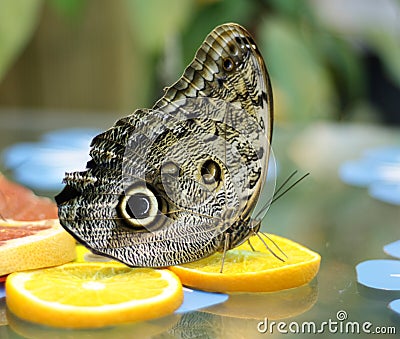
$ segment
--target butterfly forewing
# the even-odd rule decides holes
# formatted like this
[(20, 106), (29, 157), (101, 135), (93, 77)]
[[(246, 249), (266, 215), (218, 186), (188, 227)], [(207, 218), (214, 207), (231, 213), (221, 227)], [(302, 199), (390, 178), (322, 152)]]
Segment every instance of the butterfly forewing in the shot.
[(180, 79), (167, 89), (163, 97), (150, 109), (137, 110), (130, 116), (120, 119), (113, 127), (93, 139), (90, 154), (92, 159), (84, 172), (68, 173), (65, 178), (66, 187), (56, 198), (59, 208), (60, 223), (75, 237), (95, 252), (115, 258), (131, 266), (168, 266), (196, 260), (226, 248), (226, 236), (230, 236), (229, 248), (243, 241), (251, 234), (250, 217), (259, 197), (267, 172), (272, 130), (272, 94), (268, 75), (261, 55), (249, 33), (238, 24), (226, 24), (216, 28), (209, 34)]

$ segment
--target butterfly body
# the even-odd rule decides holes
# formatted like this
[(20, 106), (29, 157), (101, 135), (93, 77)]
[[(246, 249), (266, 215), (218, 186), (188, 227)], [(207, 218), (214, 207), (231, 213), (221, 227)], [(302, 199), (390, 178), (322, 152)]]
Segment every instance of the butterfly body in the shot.
[(115, 258), (131, 266), (163, 267), (196, 260), (218, 251), (223, 251), (236, 246), (258, 231), (259, 225), (251, 217), (266, 176), (272, 131), (272, 92), (267, 72), (262, 57), (249, 33), (237, 24), (225, 24), (216, 28), (209, 34), (180, 79), (166, 90), (163, 97), (150, 109), (138, 109), (131, 115), (117, 121), (113, 127), (93, 138), (90, 153), (91, 158), (85, 171), (65, 174), (65, 189), (56, 197), (60, 221), (64, 228), (94, 252)]

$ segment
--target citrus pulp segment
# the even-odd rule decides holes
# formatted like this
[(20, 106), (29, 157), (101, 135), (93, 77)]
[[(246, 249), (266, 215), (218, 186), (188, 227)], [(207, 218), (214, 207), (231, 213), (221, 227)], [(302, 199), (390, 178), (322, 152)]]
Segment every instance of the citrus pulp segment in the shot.
[(56, 327), (79, 328), (92, 328), (150, 319), (160, 317), (171, 313), (180, 306), (183, 298), (182, 286), (178, 278), (170, 271), (145, 268), (131, 268), (118, 263), (87, 263), (78, 264), (74, 263), (56, 267), (45, 269), (14, 273), (9, 276), (6, 282), (6, 299), (8, 308), (16, 315), (23, 319), (33, 322)]

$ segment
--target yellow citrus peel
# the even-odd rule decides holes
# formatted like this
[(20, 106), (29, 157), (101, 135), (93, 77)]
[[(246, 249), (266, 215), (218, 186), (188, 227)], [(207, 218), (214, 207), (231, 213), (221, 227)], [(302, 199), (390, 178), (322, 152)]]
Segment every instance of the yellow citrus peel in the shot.
[[(269, 234), (262, 240), (254, 235), (250, 240), (255, 252), (247, 242), (236, 248), (226, 253), (222, 274), (220, 273), (222, 261), (222, 253), (217, 253), (198, 261), (168, 268), (179, 276), (183, 285), (208, 291), (219, 292), (270, 292), (297, 287), (308, 283), (315, 277), (319, 269), (321, 258), (319, 254), (293, 241), (276, 235)], [(270, 253), (263, 241), (280, 257), (285, 261), (280, 260)], [(279, 251), (275, 245), (279, 246)]]
[(6, 280), (6, 304), (12, 313), (25, 320), (49, 326), (69, 328), (93, 328), (145, 320), (160, 317), (171, 313), (181, 305), (183, 298), (182, 285), (177, 277), (170, 270), (158, 270), (147, 268), (131, 268), (118, 263), (73, 263), (51, 268), (13, 273)]

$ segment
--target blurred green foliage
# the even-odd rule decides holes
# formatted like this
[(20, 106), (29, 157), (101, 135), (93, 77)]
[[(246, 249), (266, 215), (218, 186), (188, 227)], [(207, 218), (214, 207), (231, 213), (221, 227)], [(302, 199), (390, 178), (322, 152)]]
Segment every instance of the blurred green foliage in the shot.
[[(135, 102), (127, 100), (127, 105), (150, 105), (160, 94), (161, 88), (174, 82), (191, 59), (208, 32), (218, 25), (227, 22), (239, 22), (253, 33), (265, 58), (273, 83), (278, 121), (305, 121), (317, 118), (342, 119), (358, 107), (368, 105), (368, 92), (366, 86), (369, 71), (361, 60), (364, 51), (371, 51), (381, 59), (388, 79), (400, 89), (400, 63), (399, 32), (384, 29), (378, 25), (371, 25), (368, 19), (353, 18), (356, 29), (345, 32), (321, 16), (321, 5), (311, 0), (167, 0), (119, 0), (112, 3), (122, 8), (120, 21), (126, 25), (125, 29), (131, 36), (132, 59), (139, 65), (130, 76), (135, 83), (127, 92), (136, 91)], [(101, 7), (103, 2), (87, 0), (0, 0), (0, 82), (22, 53), (40, 25), (41, 8), (45, 7), (68, 21), (70, 26), (75, 26), (77, 33), (87, 19), (90, 8), (94, 6)], [(399, 0), (389, 1), (400, 10)], [(353, 5), (362, 6), (362, 2), (350, 0)], [(104, 45), (104, 51), (109, 47)], [(124, 72), (123, 66), (119, 71)]]
[(13, 63), (34, 32), (39, 18), (39, 13), (41, 2), (41, 0), (1, 0), (0, 3), (0, 81), (8, 69)]
[(51, 5), (54, 10), (58, 12), (66, 18), (67, 18), (73, 22), (73, 21), (77, 20), (81, 20), (83, 19), (83, 15), (87, 4), (87, 0), (51, 0)]

